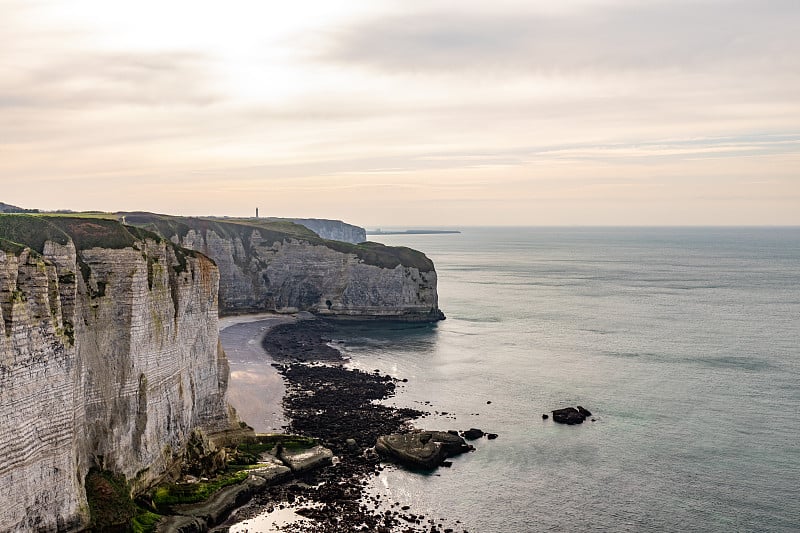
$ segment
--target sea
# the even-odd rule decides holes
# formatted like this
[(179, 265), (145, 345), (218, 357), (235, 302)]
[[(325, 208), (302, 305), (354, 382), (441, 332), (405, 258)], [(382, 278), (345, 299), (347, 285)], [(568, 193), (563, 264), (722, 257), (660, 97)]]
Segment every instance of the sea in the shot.
[[(800, 531), (800, 227), (652, 228), (473, 228), (456, 234), (370, 236), (373, 241), (419, 249), (434, 261), (438, 275), (439, 304), (448, 319), (433, 325), (365, 324), (338, 327), (335, 340), (354, 368), (387, 373), (407, 381), (387, 403), (431, 412), (414, 424), (425, 429), (480, 429), (500, 435), (496, 440), (475, 440), (475, 451), (453, 459), (453, 465), (426, 475), (389, 467), (369, 483), (371, 492), (472, 533), (559, 531)], [(565, 426), (541, 417), (555, 409), (580, 405), (593, 412), (583, 425)]]

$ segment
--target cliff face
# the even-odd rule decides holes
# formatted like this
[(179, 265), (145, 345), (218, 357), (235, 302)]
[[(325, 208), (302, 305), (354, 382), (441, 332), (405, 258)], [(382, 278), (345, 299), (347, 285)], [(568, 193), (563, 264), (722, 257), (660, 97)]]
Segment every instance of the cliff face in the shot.
[(69, 530), (85, 525), (89, 515), (83, 483), (88, 470), (94, 466), (124, 474), (137, 489), (154, 481), (178, 459), (193, 428), (199, 427), (207, 431), (227, 429), (231, 422), (225, 398), (228, 368), (218, 343), (217, 302), (218, 271), (213, 263), (199, 254), (188, 254), (165, 241), (111, 221), (7, 215), (0, 217), (0, 421), (0, 502), (0, 531)]
[(267, 311), (288, 312), (307, 311), (326, 316), (345, 318), (380, 318), (413, 321), (432, 321), (444, 318), (439, 308), (436, 288), (437, 278), (433, 263), (421, 253), (407, 248), (385, 246), (375, 243), (350, 244), (322, 239), (306, 228), (284, 222), (256, 221), (237, 222), (171, 217), (147, 214), (125, 214), (126, 221), (156, 231), (184, 247), (202, 252), (212, 258), (220, 269), (220, 310), (224, 313)]
[(324, 239), (341, 241), (356, 244), (364, 242), (367, 240), (365, 229), (339, 220), (317, 219), (288, 219), (290, 221), (303, 226), (311, 230)]

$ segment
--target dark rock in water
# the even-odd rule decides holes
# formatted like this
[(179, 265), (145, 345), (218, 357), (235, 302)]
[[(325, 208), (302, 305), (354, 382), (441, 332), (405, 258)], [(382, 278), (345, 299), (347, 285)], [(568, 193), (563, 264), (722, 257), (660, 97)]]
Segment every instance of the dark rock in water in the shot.
[(431, 470), (441, 465), (444, 460), (448, 457), (470, 451), (471, 447), (460, 437), (447, 432), (416, 430), (409, 433), (386, 435), (378, 438), (374, 449), (382, 455), (392, 458), (405, 465)]
[(569, 425), (581, 424), (586, 419), (575, 407), (568, 407), (552, 411), (553, 419), (555, 422)]
[(472, 428), (463, 432), (462, 435), (465, 439), (470, 440), (475, 440), (484, 436), (484, 432), (481, 430), (476, 428)]
[(546, 414), (542, 414), (542, 419), (547, 420), (549, 417), (550, 416)]
[(592, 416), (592, 413), (583, 407), (579, 405), (578, 407), (577, 405), (577, 409), (581, 415), (583, 415), (584, 418), (588, 418)]
[(498, 438), (498, 434), (491, 433), (487, 433), (489, 434), (486, 434), (488, 440), (493, 440)]
[(487, 401), (486, 404), (488, 405), (492, 403), (492, 401)]

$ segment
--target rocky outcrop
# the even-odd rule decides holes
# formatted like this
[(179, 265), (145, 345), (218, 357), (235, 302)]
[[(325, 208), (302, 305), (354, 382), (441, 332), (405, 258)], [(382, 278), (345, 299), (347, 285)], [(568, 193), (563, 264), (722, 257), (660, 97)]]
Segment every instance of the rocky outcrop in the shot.
[(226, 403), (227, 363), (218, 341), (218, 269), (205, 256), (181, 249), (149, 233), (110, 220), (22, 215), (0, 215), (0, 421), (0, 531), (59, 531), (81, 529), (89, 520), (84, 479), (92, 466), (124, 475), (136, 492), (152, 483), (180, 459), (187, 441), (195, 427), (211, 433), (230, 427), (232, 419)]
[(571, 407), (564, 408), (552, 411), (553, 418), (554, 422), (570, 425), (582, 424), (586, 418), (591, 417), (591, 412), (581, 406), (577, 406), (577, 408)]
[(297, 449), (287, 448), (281, 447), (277, 457), (294, 473), (298, 474), (332, 464), (333, 454), (331, 450), (320, 445), (316, 445), (309, 448)]
[(433, 321), (445, 318), (438, 308), (437, 278), (433, 263), (423, 253), (403, 247), (389, 247), (376, 243), (363, 243), (356, 245), (322, 239), (306, 228), (292, 223), (250, 219), (241, 221), (171, 217), (146, 213), (126, 213), (123, 220), (156, 232), (184, 247), (204, 253), (215, 261), (220, 271), (220, 311), (228, 314), (248, 312), (274, 311), (288, 313), (308, 311), (321, 316), (358, 319), (375, 318), (412, 321)]
[(286, 219), (290, 221), (308, 228), (319, 236), (324, 239), (340, 241), (357, 244), (367, 241), (365, 229), (339, 220), (317, 219)]
[(446, 458), (469, 451), (473, 449), (455, 432), (417, 430), (407, 433), (387, 435), (379, 437), (374, 448), (379, 454), (393, 459), (405, 465), (417, 468), (428, 469), (433, 469), (441, 465)]

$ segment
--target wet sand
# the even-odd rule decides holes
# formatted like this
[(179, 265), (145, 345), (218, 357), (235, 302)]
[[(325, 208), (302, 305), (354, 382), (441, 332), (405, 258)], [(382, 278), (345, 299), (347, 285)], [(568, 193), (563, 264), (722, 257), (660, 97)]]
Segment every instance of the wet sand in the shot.
[(295, 322), (298, 318), (292, 315), (265, 314), (232, 316), (221, 318), (219, 322), (221, 343), (227, 355), (231, 371), (228, 388), (229, 401), (237, 411), (239, 418), (253, 427), (256, 432), (282, 432), (287, 422), (283, 414), (282, 401), (285, 391), (285, 382), (276, 369), (271, 366), (272, 360), (264, 351), (261, 341), (268, 330), (278, 325)]

